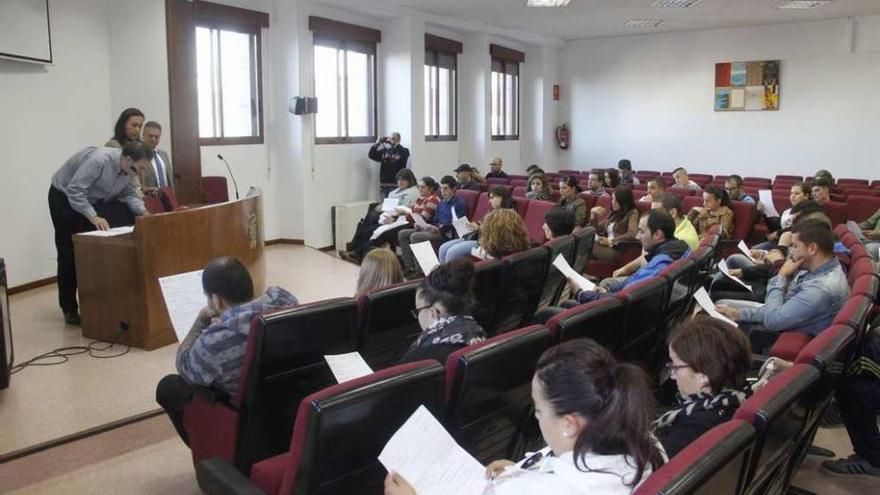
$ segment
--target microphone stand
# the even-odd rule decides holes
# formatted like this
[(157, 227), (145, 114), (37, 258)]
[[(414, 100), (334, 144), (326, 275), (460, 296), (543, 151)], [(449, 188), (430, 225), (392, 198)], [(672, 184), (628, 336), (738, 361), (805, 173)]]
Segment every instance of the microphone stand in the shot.
[(231, 168), (227, 161), (224, 159), (222, 155), (218, 153), (217, 156), (225, 165), (233, 182), (236, 200), (240, 199), (239, 197), (239, 193), (236, 181), (234, 176), (231, 170)]

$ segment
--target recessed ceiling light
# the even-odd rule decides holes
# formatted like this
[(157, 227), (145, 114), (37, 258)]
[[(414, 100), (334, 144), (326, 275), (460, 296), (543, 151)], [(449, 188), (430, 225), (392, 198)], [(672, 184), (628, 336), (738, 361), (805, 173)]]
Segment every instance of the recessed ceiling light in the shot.
[(813, 9), (831, 3), (831, 0), (788, 0), (774, 7), (778, 9), (785, 9), (802, 10)]
[(652, 5), (652, 7), (657, 8), (688, 8), (700, 3), (701, 0), (656, 0)]
[(568, 5), (571, 0), (527, 0), (526, 7), (563, 7)]
[(626, 27), (656, 27), (663, 23), (664, 21), (660, 19), (629, 19), (625, 24)]

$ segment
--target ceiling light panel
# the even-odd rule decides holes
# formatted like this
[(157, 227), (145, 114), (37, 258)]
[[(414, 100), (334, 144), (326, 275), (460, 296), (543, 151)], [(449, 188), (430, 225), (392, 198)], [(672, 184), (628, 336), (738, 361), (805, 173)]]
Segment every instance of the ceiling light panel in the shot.
[(829, 0), (788, 0), (774, 7), (778, 9), (789, 10), (807, 10), (817, 8), (832, 2)]
[(657, 8), (688, 8), (692, 7), (700, 2), (702, 0), (656, 0), (652, 5), (652, 7)]
[(526, 7), (563, 7), (568, 6), (571, 0), (527, 0)]
[(660, 19), (629, 19), (625, 24), (626, 27), (656, 27), (662, 24), (664, 21)]

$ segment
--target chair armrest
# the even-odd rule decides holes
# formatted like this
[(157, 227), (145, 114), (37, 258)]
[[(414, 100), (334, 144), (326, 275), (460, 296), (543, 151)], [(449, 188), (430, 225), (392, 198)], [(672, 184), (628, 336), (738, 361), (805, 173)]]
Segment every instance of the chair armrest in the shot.
[(637, 249), (642, 250), (642, 244), (638, 241), (634, 240), (626, 241), (615, 243), (613, 247), (615, 251), (620, 252), (624, 252), (633, 249)]
[(263, 491), (248, 478), (223, 459), (216, 457), (197, 463), (196, 468), (196, 475), (199, 486), (203, 492), (209, 495), (266, 495)]

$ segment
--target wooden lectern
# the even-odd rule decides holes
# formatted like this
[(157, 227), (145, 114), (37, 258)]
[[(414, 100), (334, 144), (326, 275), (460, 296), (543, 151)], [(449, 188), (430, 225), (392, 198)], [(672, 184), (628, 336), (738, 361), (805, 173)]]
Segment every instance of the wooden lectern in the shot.
[(134, 233), (110, 237), (75, 235), (73, 239), (75, 252), (82, 330), (84, 337), (108, 341), (116, 336), (124, 321), (129, 327), (118, 342), (150, 350), (177, 342), (164, 301), (158, 278), (166, 276), (201, 269), (213, 258), (221, 256), (235, 256), (249, 269), (257, 295), (265, 289), (264, 233), (261, 195), (256, 195), (240, 200), (136, 218)]

